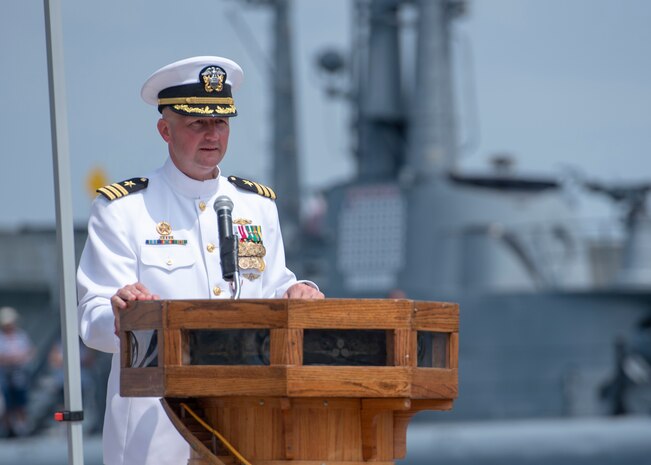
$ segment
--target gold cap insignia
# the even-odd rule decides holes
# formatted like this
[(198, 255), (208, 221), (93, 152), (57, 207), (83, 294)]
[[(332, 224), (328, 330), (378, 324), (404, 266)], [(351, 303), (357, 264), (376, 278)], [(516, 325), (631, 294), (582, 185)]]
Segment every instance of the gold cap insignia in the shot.
[(206, 92), (211, 93), (214, 91), (219, 92), (223, 91), (223, 84), (226, 77), (225, 71), (221, 68), (217, 66), (211, 66), (204, 69), (201, 73), (201, 77), (204, 83), (204, 88)]
[(261, 275), (260, 274), (252, 273), (245, 273), (241, 275), (249, 281), (253, 281), (261, 277)]

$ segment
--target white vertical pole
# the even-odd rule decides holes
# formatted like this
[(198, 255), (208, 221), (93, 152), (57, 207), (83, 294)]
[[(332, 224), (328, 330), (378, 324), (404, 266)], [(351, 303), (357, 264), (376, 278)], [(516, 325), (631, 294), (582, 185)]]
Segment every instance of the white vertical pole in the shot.
[[(65, 376), (64, 392), (65, 410), (72, 412), (82, 412), (82, 405), (79, 350), (76, 303), (74, 235), (73, 223), (71, 185), (64, 71), (62, 25), (60, 0), (44, 0), (45, 24), (46, 32), (49, 86), (51, 132), (54, 176), (57, 241), (59, 245), (60, 295), (60, 310)], [(69, 464), (83, 465), (82, 421), (68, 421), (68, 452)]]

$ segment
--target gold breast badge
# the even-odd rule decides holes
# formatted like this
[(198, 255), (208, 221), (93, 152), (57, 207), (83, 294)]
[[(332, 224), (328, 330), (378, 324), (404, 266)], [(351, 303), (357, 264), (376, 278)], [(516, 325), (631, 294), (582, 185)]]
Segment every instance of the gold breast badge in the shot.
[[(262, 239), (262, 228), (258, 225), (253, 225), (251, 220), (239, 218), (232, 222), (236, 225), (238, 237), (238, 264), (240, 269), (244, 271), (256, 271), (261, 274), (266, 268), (264, 259), (266, 252)], [(241, 274), (249, 280), (257, 279), (260, 275), (250, 272)]]
[(172, 230), (171, 226), (168, 222), (162, 221), (156, 225), (156, 229), (160, 236), (171, 236)]

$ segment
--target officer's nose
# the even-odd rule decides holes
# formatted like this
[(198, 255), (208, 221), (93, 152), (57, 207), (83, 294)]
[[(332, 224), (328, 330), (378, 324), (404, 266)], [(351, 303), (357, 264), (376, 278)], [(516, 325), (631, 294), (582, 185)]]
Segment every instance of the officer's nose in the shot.
[(210, 124), (208, 124), (205, 133), (205, 137), (208, 139), (218, 139), (220, 134), (220, 131), (218, 125), (214, 123)]

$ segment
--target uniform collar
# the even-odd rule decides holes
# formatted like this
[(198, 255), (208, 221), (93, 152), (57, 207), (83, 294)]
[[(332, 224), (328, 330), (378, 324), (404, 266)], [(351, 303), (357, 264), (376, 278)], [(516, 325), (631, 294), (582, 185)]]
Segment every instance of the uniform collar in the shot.
[(218, 166), (216, 179), (211, 179), (204, 181), (200, 181), (190, 178), (178, 169), (170, 158), (168, 157), (162, 169), (164, 176), (173, 189), (185, 196), (192, 198), (202, 198), (209, 197), (215, 193), (218, 189), (221, 172)]

